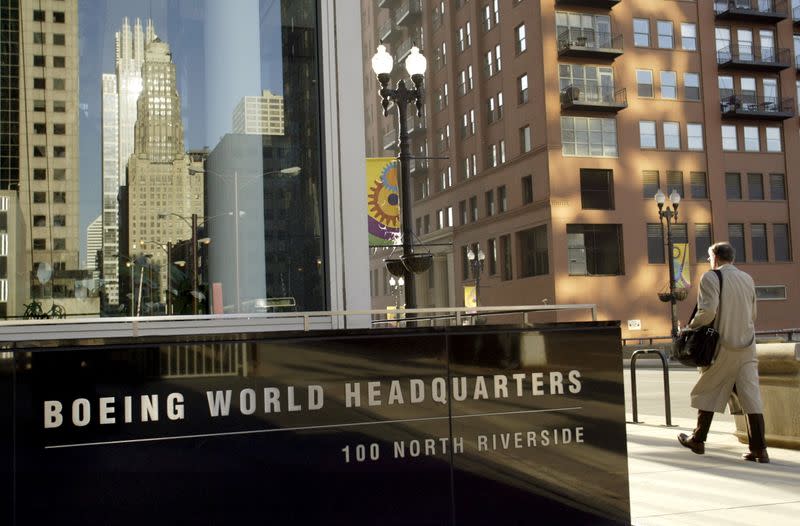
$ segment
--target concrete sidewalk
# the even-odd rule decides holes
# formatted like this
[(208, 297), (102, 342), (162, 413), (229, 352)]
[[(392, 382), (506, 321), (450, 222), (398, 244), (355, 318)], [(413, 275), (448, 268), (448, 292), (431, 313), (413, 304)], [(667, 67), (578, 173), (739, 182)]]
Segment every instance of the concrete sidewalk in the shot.
[[(695, 454), (678, 444), (677, 435), (682, 432), (690, 434), (696, 423), (693, 419), (673, 418), (674, 427), (665, 427), (663, 415), (640, 415), (639, 420), (653, 424), (628, 424), (628, 454), (632, 524), (639, 526), (670, 525), (779, 526), (800, 524), (800, 450), (769, 448), (771, 464), (758, 464), (741, 460), (740, 455), (747, 451), (747, 445), (740, 443), (733, 435), (736, 426), (731, 419), (717, 419), (712, 425), (704, 455)], [(630, 412), (626, 419), (632, 420)]]

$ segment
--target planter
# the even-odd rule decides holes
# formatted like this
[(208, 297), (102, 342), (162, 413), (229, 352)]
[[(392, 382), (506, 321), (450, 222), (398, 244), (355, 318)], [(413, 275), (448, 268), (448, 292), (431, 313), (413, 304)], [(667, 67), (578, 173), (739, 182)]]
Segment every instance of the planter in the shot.
[(429, 253), (425, 253), (423, 254), (415, 254), (405, 255), (401, 257), (402, 263), (410, 272), (417, 274), (427, 271), (432, 266), (433, 256)]
[(387, 269), (390, 274), (396, 277), (400, 277), (404, 276), (405, 272), (405, 267), (402, 260), (398, 258), (388, 258), (383, 260), (385, 265)]

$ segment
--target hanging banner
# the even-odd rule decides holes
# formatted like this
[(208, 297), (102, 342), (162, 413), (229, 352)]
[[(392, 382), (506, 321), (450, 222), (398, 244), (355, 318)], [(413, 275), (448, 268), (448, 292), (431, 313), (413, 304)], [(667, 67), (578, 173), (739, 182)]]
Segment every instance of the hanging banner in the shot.
[(367, 169), (366, 178), (368, 213), (368, 222), (369, 242), (370, 246), (388, 246), (400, 244), (400, 229), (399, 182), (398, 163), (395, 158), (366, 158), (366, 165)]
[(673, 257), (674, 279), (677, 288), (688, 288), (691, 284), (690, 280), (689, 257), (689, 252), (688, 243), (675, 243), (673, 246)]
[(475, 286), (470, 285), (468, 286), (464, 286), (464, 306), (470, 308), (477, 308), (477, 290)]

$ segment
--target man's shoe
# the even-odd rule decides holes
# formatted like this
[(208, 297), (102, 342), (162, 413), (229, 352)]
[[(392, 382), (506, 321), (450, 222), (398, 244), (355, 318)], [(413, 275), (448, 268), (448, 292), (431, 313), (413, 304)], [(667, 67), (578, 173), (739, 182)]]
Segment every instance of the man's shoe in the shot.
[(759, 463), (768, 463), (770, 462), (768, 454), (766, 449), (757, 450), (749, 452), (742, 455), (742, 459)]
[(704, 454), (704, 442), (699, 441), (695, 440), (693, 436), (691, 437), (681, 432), (678, 437), (680, 444), (687, 448), (691, 449), (691, 451), (697, 454)]

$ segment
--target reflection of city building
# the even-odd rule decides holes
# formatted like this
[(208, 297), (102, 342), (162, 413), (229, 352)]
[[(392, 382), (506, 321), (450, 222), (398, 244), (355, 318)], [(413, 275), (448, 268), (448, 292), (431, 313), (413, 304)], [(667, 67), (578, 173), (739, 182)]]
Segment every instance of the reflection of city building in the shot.
[(25, 233), (25, 225), (16, 190), (0, 190), (0, 318), (19, 316), (23, 311), (23, 302), (27, 300), (29, 294), (27, 288), (27, 270), (24, 241)]
[[(142, 250), (152, 254), (152, 262), (160, 268), (160, 283), (166, 283), (167, 257), (163, 246), (169, 241), (192, 238), (189, 218), (194, 214), (203, 215), (203, 180), (189, 168), (193, 160), (184, 150), (184, 131), (173, 63), (169, 45), (157, 38), (146, 46), (144, 63), (142, 69), (142, 91), (137, 102), (137, 118), (134, 130), (134, 149), (127, 166), (127, 237), (132, 247), (124, 247), (121, 253)], [(159, 216), (166, 213), (173, 214), (165, 218)], [(158, 294), (159, 300), (166, 300)], [(175, 215), (187, 218), (182, 220)]]
[(102, 216), (99, 216), (87, 227), (86, 262), (84, 269), (90, 271), (94, 279), (98, 280), (100, 276), (99, 270), (97, 267), (99, 260), (99, 256), (98, 252), (102, 251)]
[(103, 222), (103, 267), (102, 271), (108, 303), (113, 306), (120, 303), (118, 275), (120, 260), (114, 255), (120, 253), (119, 232), (119, 210), (118, 197), (119, 187), (126, 184), (127, 162), (134, 148), (134, 127), (137, 117), (137, 102), (142, 89), (142, 68), (145, 58), (145, 45), (156, 38), (151, 20), (144, 31), (138, 18), (132, 29), (126, 17), (120, 30), (116, 35), (115, 73), (102, 75), (102, 112)]
[[(75, 286), (68, 273), (79, 268), (79, 139), (77, 122), (78, 94), (78, 11), (76, 2), (54, 3), (50, 9), (45, 9), (40, 2), (23, 0), (3, 3), (0, 9), (0, 31), (2, 74), (0, 89), (2, 108), (0, 132), (0, 190), (15, 190), (23, 222), (17, 225), (20, 245), (12, 241), (7, 248), (17, 250), (22, 247), (24, 258), (15, 253), (7, 256), (26, 265), (5, 278), (12, 281), (23, 280), (28, 290), (20, 301), (27, 301), (32, 296), (56, 297), (62, 304), (74, 295)], [(36, 277), (36, 269), (41, 265), (52, 268), (51, 278), (43, 287)], [(23, 290), (9, 281), (7, 290)]]
[(233, 116), (233, 134), (280, 135), (284, 135), (284, 102), (282, 96), (273, 94), (268, 90), (264, 90), (261, 96), (245, 96), (236, 106)]
[[(765, 329), (795, 327), (800, 287), (798, 201), (790, 199), (800, 166), (796, 90), (793, 53), (779, 47), (793, 40), (792, 14), (784, 1), (655, 2), (651, 1), (431, 2), (416, 0), (362, 1), (363, 57), (370, 58), (381, 40), (395, 57), (394, 82), (407, 76), (402, 60), (415, 42), (427, 55), (425, 119), (408, 116), (413, 156), (427, 153), (436, 159), (414, 159), (411, 165), (415, 235), (435, 254), (434, 269), (416, 281), (419, 307), (463, 306), (463, 287), (476, 284), (466, 255), (479, 244), (486, 255), (479, 298), (484, 306), (507, 305), (597, 303), (601, 319), (622, 319), (625, 337), (669, 335), (670, 309), (656, 295), (668, 285), (667, 257), (653, 196), (660, 187), (667, 196), (674, 190), (681, 194), (679, 226), (672, 229), (676, 242), (688, 245), (692, 295), (707, 264), (706, 249), (713, 241), (730, 240), (737, 248), (737, 265), (754, 276), (760, 301), (758, 326)], [(375, 74), (364, 67), (368, 156), (391, 156), (397, 147), (397, 122), (382, 115)], [(380, 253), (371, 263), (375, 307), (392, 304)], [(679, 303), (678, 319), (687, 320), (694, 302)]]

